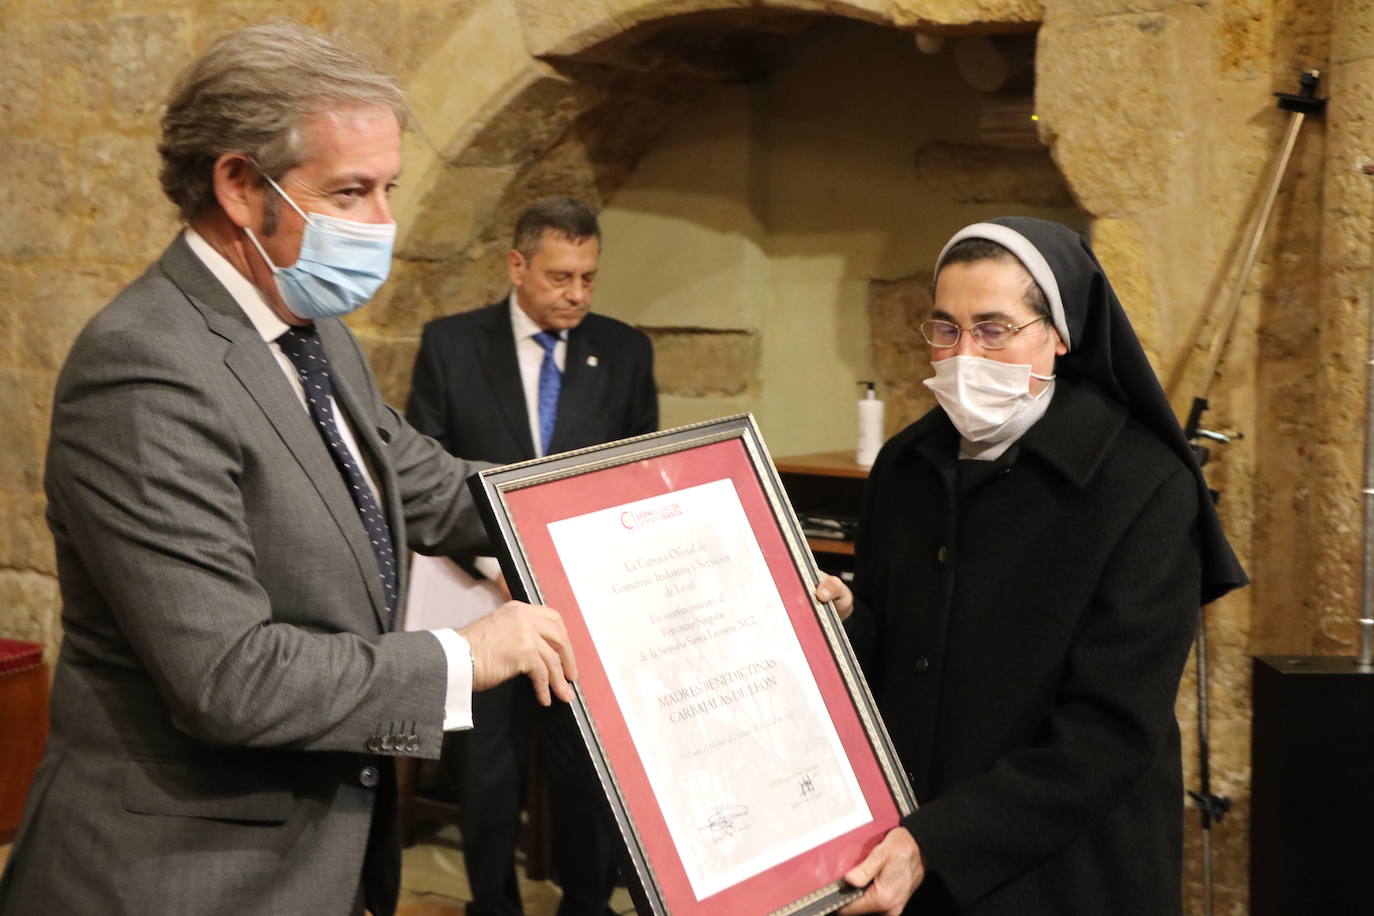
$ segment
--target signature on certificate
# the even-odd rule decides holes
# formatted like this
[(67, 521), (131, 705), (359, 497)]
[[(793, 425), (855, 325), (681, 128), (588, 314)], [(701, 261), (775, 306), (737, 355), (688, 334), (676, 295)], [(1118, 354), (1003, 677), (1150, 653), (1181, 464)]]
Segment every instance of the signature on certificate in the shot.
[(720, 808), (710, 814), (706, 824), (697, 828), (701, 832), (708, 833), (714, 842), (734, 835), (738, 829), (744, 829), (749, 809), (746, 805), (733, 805)]

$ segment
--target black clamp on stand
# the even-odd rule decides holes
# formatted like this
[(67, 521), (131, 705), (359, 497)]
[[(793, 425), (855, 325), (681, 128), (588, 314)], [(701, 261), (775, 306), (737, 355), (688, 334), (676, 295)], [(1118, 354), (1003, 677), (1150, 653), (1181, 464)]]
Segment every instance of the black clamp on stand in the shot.
[[(1194, 398), (1183, 431), (1199, 467), (1205, 466), (1211, 454), (1207, 443), (1225, 444), (1239, 437), (1238, 433), (1226, 434), (1203, 428), (1202, 417), (1208, 406), (1208, 394), (1217, 377), (1222, 354), (1233, 330), (1240, 303), (1279, 189), (1303, 122), (1307, 115), (1323, 113), (1328, 100), (1315, 98), (1321, 76), (1315, 69), (1301, 73), (1298, 93), (1275, 93), (1278, 109), (1290, 112), (1285, 137), (1273, 169), (1267, 191), (1253, 228), (1245, 256), (1222, 319), (1216, 326), (1208, 352), (1208, 362), (1201, 395)], [(1208, 673), (1207, 620), (1204, 610), (1199, 608), (1196, 652), (1198, 707), (1199, 789), (1188, 793), (1198, 807), (1201, 819), (1203, 856), (1204, 913), (1209, 916), (1213, 913), (1213, 888), (1211, 842), (1211, 826), (1219, 823), (1232, 806), (1231, 799), (1212, 793), (1210, 773), (1210, 729), (1209, 714), (1210, 682)], [(1214, 502), (1221, 498), (1217, 490), (1209, 490)]]
[(1315, 97), (1320, 78), (1318, 70), (1309, 70), (1300, 75), (1300, 90), (1298, 94), (1286, 93), (1273, 93), (1278, 100), (1277, 105), (1280, 109), (1305, 115), (1322, 113), (1327, 105), (1327, 99)]

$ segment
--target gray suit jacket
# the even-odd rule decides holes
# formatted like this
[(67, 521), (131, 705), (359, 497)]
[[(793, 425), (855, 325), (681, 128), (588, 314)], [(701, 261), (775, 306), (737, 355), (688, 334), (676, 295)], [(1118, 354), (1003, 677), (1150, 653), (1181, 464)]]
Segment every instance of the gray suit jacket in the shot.
[[(72, 349), (57, 386), (45, 482), (63, 600), (64, 641), (55, 674), (51, 734), (0, 892), (1, 914), (349, 913), (362, 877), (370, 908), (381, 915), (393, 911), (400, 879), (391, 755), (439, 756), (447, 666), (441, 646), (430, 633), (383, 633), (383, 599), (373, 554), (342, 477), (272, 354), (225, 290), (179, 238), (152, 267), (91, 321)], [(384, 404), (355, 339), (341, 322), (319, 321), (340, 405), (352, 422), (397, 542), (427, 554), (481, 550), (486, 540), (462, 482), (478, 466), (453, 458)]]

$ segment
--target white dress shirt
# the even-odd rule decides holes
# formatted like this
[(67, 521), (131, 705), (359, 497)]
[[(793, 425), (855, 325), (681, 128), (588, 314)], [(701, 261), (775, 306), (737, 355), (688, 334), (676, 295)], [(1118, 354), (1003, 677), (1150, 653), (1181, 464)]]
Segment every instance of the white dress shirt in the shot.
[[(275, 340), (291, 327), (281, 320), (267, 303), (258, 289), (192, 228), (186, 227), (185, 237), (190, 248), (228, 292), (269, 348), (297, 396), (303, 410), (308, 411), (306, 396), (298, 372)], [(453, 629), (429, 630), (441, 642), (447, 661), (447, 679), (444, 730), (472, 727), (471, 702), (473, 667), (470, 648), (465, 638)], [(376, 497), (377, 487), (371, 469), (358, 447), (350, 419), (330, 395), (334, 416), (343, 422), (338, 423), (340, 436)], [(537, 342), (530, 343), (538, 349)]]

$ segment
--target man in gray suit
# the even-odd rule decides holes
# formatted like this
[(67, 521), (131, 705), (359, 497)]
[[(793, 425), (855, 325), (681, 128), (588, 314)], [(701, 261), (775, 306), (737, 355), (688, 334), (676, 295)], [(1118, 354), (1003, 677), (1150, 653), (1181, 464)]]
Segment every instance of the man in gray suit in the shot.
[(57, 385), (46, 478), (50, 525), (56, 543), (65, 635), (54, 683), (51, 735), (0, 890), (2, 914), (337, 914), (394, 912), (399, 886), (400, 849), (394, 814), (394, 756), (438, 757), (444, 731), (470, 724), (470, 694), (524, 672), (543, 702), (569, 697), (574, 664), (556, 612), (514, 602), (464, 631), (396, 632), (406, 575), (394, 559), (406, 546), (427, 554), (481, 550), (485, 538), (462, 481), (478, 466), (451, 457), (384, 404), (356, 341), (338, 317), (364, 303), (386, 275), (394, 231), (386, 198), (399, 171), (404, 99), (393, 83), (320, 35), (286, 23), (233, 32), (213, 45), (175, 86), (162, 127), (163, 185), (189, 225), (157, 262), (92, 320), (74, 345)]

